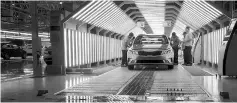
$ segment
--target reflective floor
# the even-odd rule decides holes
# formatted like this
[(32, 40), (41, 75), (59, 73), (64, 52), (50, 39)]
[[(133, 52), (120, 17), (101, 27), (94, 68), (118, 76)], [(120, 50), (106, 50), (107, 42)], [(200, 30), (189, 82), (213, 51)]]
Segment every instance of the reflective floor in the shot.
[[(193, 68), (185, 67), (178, 65), (174, 69), (170, 70), (151, 70), (152, 68), (145, 69), (141, 70), (133, 70), (131, 71), (124, 67), (123, 68), (114, 66), (109, 67), (112, 69), (105, 69), (105, 72), (97, 75), (69, 74), (65, 76), (49, 76), (42, 78), (30, 78), (15, 80), (14, 81), (2, 82), (1, 87), (1, 101), (6, 102), (100, 102), (116, 102), (114, 101), (127, 102), (171, 102), (193, 101), (202, 102), (230, 102), (232, 101), (237, 102), (237, 79), (229, 77), (220, 77), (212, 76), (204, 71), (200, 71), (197, 74), (193, 73), (197, 67)], [(220, 92), (229, 92), (229, 99), (224, 99), (220, 96)], [(38, 90), (48, 90), (48, 92), (42, 96), (37, 96)], [(193, 76), (193, 74), (198, 75), (200, 76)], [(109, 68), (107, 67), (100, 67), (103, 68)], [(190, 70), (185, 70), (188, 68)]]
[(27, 57), (27, 59), (23, 59), (23, 60), (20, 58), (12, 58), (9, 60), (1, 60), (1, 80), (2, 82), (5, 81), (13, 80), (27, 77), (32, 76), (33, 72), (33, 64), (32, 57)]

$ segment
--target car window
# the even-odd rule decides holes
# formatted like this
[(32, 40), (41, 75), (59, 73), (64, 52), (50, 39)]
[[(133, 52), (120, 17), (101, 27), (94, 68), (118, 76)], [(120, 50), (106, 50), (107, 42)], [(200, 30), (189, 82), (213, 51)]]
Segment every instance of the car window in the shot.
[(154, 35), (156, 36), (148, 35), (141, 35), (143, 36), (139, 36), (135, 39), (134, 44), (168, 44), (168, 41), (166, 37), (161, 35)]
[(14, 49), (17, 49), (19, 47), (16, 45), (12, 45)]
[(2, 48), (7, 49), (11, 49), (13, 47), (9, 44), (5, 44), (7, 45), (3, 45)]

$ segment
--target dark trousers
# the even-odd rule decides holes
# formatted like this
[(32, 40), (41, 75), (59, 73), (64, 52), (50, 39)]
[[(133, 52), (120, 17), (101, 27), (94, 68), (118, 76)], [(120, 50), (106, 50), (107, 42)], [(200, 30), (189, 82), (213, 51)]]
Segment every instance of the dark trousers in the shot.
[(178, 63), (178, 50), (179, 50), (178, 46), (174, 46), (173, 48), (172, 46), (174, 53), (174, 61), (172, 62), (177, 63)]
[(127, 50), (122, 50), (122, 64), (120, 65), (126, 65), (126, 67), (128, 63), (127, 62)]
[(184, 53), (184, 63), (187, 64), (192, 64), (192, 56), (191, 52), (192, 46), (185, 46)]

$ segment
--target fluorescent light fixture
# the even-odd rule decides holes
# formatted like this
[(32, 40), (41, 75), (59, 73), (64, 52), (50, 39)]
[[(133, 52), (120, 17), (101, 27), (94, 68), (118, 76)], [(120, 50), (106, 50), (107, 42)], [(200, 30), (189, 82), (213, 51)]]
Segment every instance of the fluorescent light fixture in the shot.
[(67, 64), (68, 60), (67, 62), (68, 58), (68, 51), (67, 53), (68, 47), (68, 43), (67, 45), (68, 40), (68, 36), (66, 35), (68, 35), (67, 31), (69, 30), (65, 28), (64, 29), (64, 60), (65, 68), (69, 67), (68, 66), (68, 62)]
[[(188, 4), (187, 7), (192, 9), (192, 11), (196, 11), (195, 14), (198, 14), (199, 19), (201, 17), (203, 22), (203, 20), (209, 21), (212, 21), (215, 17), (211, 15), (205, 11), (204, 12), (202, 8), (200, 8), (200, 10), (193, 8), (195, 7), (190, 7)], [(190, 10), (190, 9), (189, 8), (189, 10)], [(205, 18), (205, 19), (204, 20), (204, 18)]]
[(112, 14), (112, 10), (116, 9), (117, 8), (113, 5), (110, 5), (110, 8), (106, 11), (105, 11), (102, 13), (100, 13), (104, 15), (98, 15), (98, 18), (91, 23), (93, 23), (98, 25), (99, 26), (103, 23), (101, 22), (105, 22), (103, 21), (107, 19), (104, 18), (106, 18)]
[(103, 4), (106, 4), (104, 2), (100, 2), (98, 1), (99, 4), (98, 4), (89, 11), (84, 15), (83, 16), (80, 20), (88, 22), (88, 17), (93, 17), (95, 12), (101, 8)]
[(84, 13), (89, 13), (87, 12), (91, 11), (91, 9), (95, 7), (98, 3), (99, 3), (101, 2), (97, 1), (96, 2), (91, 5), (92, 6), (87, 7), (86, 11), (85, 9), (84, 12), (79, 15), (76, 19), (82, 20), (82, 18), (84, 18), (86, 14)]
[[(210, 16), (204, 16), (206, 17), (210, 18), (208, 19), (215, 18), (215, 16), (213, 15), (208, 14), (210, 13), (210, 11), (206, 9), (206, 8), (202, 6), (197, 2), (193, 1), (195, 2), (191, 2), (191, 5), (194, 5), (192, 6), (194, 7), (191, 6), (191, 7), (189, 5), (186, 6), (189, 6), (191, 8), (193, 8), (193, 10), (195, 6), (195, 9), (196, 7), (201, 9), (196, 9), (195, 10), (199, 11), (200, 14), (207, 14)], [(209, 12), (208, 13), (208, 11), (209, 11)], [(212, 13), (213, 13), (213, 12), (212, 11)]]
[[(114, 10), (117, 8), (113, 5), (114, 6), (112, 10), (111, 8), (111, 12), (110, 10), (106, 15), (105, 13), (104, 17), (101, 17), (98, 21), (98, 23), (97, 23), (99, 27), (102, 27), (108, 29), (108, 26), (105, 27), (104, 24), (105, 26), (105, 22), (109, 21), (107, 20), (110, 16), (111, 18), (114, 13)], [(107, 25), (107, 24), (106, 23), (106, 25)]]
[(82, 63), (81, 64), (82, 59), (81, 52), (82, 48), (81, 43), (82, 45), (81, 34), (82, 36), (81, 31), (80, 33), (77, 29), (78, 35), (78, 47), (79, 51), (78, 49), (79, 57), (79, 67)]
[(221, 15), (223, 13), (221, 12), (209, 4), (205, 1), (196, 1), (200, 3), (199, 4), (203, 5), (200, 7), (204, 7), (206, 10), (210, 10), (208, 11), (212, 13), (215, 15)]
[(79, 45), (78, 47), (79, 41), (79, 33), (76, 29), (76, 65), (79, 66)]
[(71, 46), (71, 31), (72, 30), (68, 29), (68, 40), (69, 44), (68, 47), (69, 45), (68, 51), (69, 49), (69, 59), (68, 57), (69, 61), (69, 67), (73, 66), (72, 65), (72, 61), (71, 58), (72, 60), (71, 56), (72, 58), (71, 51), (72, 47)]
[(70, 31), (72, 32), (72, 66), (75, 66), (75, 56), (76, 58), (75, 53), (75, 31), (74, 30)]
[(84, 10), (91, 6), (95, 1), (96, 3), (96, 0), (94, 0), (92, 1), (84, 7), (78, 12), (71, 17), (74, 18), (78, 16), (84, 11), (86, 11)]
[(104, 27), (108, 27), (108, 28), (110, 31), (112, 26), (111, 22), (114, 22), (114, 18), (119, 18), (118, 15), (119, 15), (119, 11), (117, 9), (113, 9), (115, 10), (112, 10), (112, 12), (110, 16), (104, 19), (107, 20), (100, 26)]
[(105, 9), (106, 11), (106, 7), (107, 8), (112, 5), (106, 5), (110, 2), (108, 2), (104, 3), (99, 9), (96, 9), (98, 10), (94, 12), (96, 13), (92, 15), (94, 16), (88, 16), (87, 19), (84, 20), (86, 20), (91, 23), (92, 23), (92, 20), (98, 17), (100, 13), (101, 14)]
[(84, 59), (85, 55), (84, 51), (85, 53), (85, 47), (84, 49), (85, 42), (84, 33), (86, 32), (82, 32), (81, 35), (81, 45), (82, 49), (81, 47), (82, 54), (81, 52), (82, 62), (82, 66), (84, 63)]
[(96, 17), (92, 18), (91, 23), (97, 25), (95, 24), (99, 24), (97, 23), (102, 17), (103, 19), (103, 15), (104, 17), (110, 10), (111, 12), (111, 8), (114, 6), (112, 5), (108, 5), (108, 8), (106, 5), (106, 7), (103, 11), (101, 8), (101, 12), (99, 14), (98, 13)]
[[(195, 21), (203, 21), (203, 22), (200, 22), (203, 25), (205, 24), (203, 22), (205, 22), (207, 20), (206, 18), (204, 19), (202, 15), (200, 12), (195, 12), (196, 10), (193, 10), (193, 8), (190, 8), (188, 6), (182, 10), (185, 10), (185, 12), (190, 12), (188, 13), (190, 16), (187, 17), (190, 17), (191, 16), (191, 17), (196, 18), (194, 19)], [(195, 19), (198, 19), (198, 20), (195, 20)], [(204, 21), (204, 20), (206, 20)], [(187, 15), (186, 16), (187, 16)]]

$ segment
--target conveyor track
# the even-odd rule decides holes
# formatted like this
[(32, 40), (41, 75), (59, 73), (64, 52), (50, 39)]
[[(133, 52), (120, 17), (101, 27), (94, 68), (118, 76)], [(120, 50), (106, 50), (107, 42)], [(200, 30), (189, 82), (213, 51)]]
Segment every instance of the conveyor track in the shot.
[(144, 95), (147, 89), (148, 90), (152, 85), (154, 71), (143, 71), (138, 75), (124, 88), (122, 92), (119, 93), (119, 95)]
[(137, 70), (131, 71), (124, 68), (120, 68), (102, 76), (100, 76), (82, 84), (80, 84), (64, 90), (60, 93), (65, 99), (61, 101), (65, 101), (67, 96), (70, 102), (71, 101), (70, 97), (80, 101), (82, 101), (78, 98), (85, 98), (82, 96), (90, 96), (85, 100), (94, 101), (99, 101), (103, 102), (114, 101), (155, 101), (159, 102), (170, 101), (212, 101), (213, 99), (207, 92), (191, 79), (190, 75), (189, 75), (183, 70), (179, 68), (176, 68), (172, 70)]

